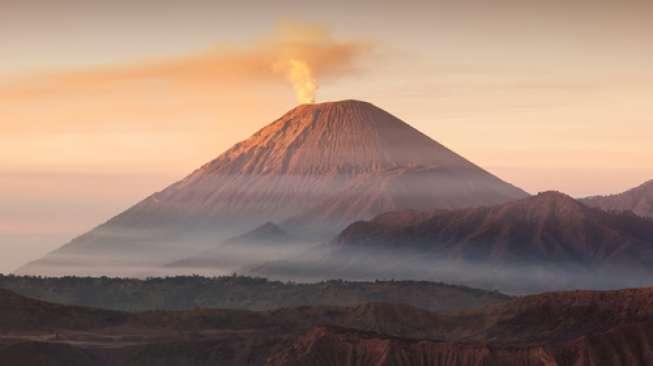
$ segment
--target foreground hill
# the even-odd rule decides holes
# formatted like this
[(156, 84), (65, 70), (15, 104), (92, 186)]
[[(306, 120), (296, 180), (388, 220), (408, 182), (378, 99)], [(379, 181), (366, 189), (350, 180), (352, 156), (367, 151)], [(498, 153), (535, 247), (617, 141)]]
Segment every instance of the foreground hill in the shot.
[(600, 366), (604, 365), (617, 366), (647, 365), (653, 362), (653, 353), (649, 346), (653, 340), (653, 321), (615, 327), (606, 332), (588, 335), (567, 342), (525, 346), (504, 345), (496, 345), (483, 342), (442, 342), (430, 340), (418, 340), (385, 336), (375, 333), (337, 327), (319, 326), (310, 329), (291, 346), (273, 354), (266, 363), (267, 366), (329, 366), (333, 365), (352, 366), (420, 366), (426, 365), (445, 366), (474, 366), (497, 365), (526, 366)]
[[(35, 365), (47, 360), (49, 365), (98, 365), (102, 366), (125, 365), (260, 365), (277, 366), (314, 365), (365, 366), (392, 365), (409, 366), (432, 365), (468, 366), (485, 365), (644, 365), (653, 363), (653, 288), (604, 292), (583, 291), (552, 293), (518, 298), (502, 304), (457, 313), (435, 313), (408, 306), (376, 303), (349, 307), (310, 307), (290, 308), (261, 312), (201, 309), (179, 312), (122, 313), (49, 304), (21, 297), (6, 291), (0, 291), (0, 359), (10, 365)], [(22, 313), (25, 327), (11, 318)], [(41, 309), (37, 316), (22, 309)], [(71, 314), (80, 316), (85, 321), (76, 323)]]
[(23, 330), (27, 331), (37, 329), (43, 330), (70, 329), (80, 329), (101, 328), (116, 325), (127, 320), (125, 314), (113, 311), (94, 309), (84, 307), (60, 305), (34, 300), (18, 295), (13, 292), (0, 288), (0, 330), (7, 331)]
[(582, 202), (590, 206), (597, 207), (609, 211), (631, 211), (640, 216), (653, 218), (653, 179), (635, 188), (619, 194), (604, 196), (596, 196), (583, 199)]
[(510, 292), (535, 292), (545, 290), (585, 287), (600, 289), (639, 286), (653, 282), (653, 220), (640, 217), (628, 212), (606, 212), (586, 205), (558, 192), (546, 192), (527, 198), (495, 206), (454, 210), (417, 211), (413, 210), (392, 212), (378, 216), (372, 220), (353, 223), (327, 246), (320, 248), (321, 254), (273, 263), (255, 269), (256, 273), (266, 276), (292, 277), (302, 273), (305, 277), (336, 276), (350, 279), (379, 278), (399, 278), (436, 279), (448, 282), (464, 283), (477, 287), (488, 287)]
[(509, 297), (499, 293), (432, 282), (400, 281), (351, 282), (343, 281), (331, 281), (301, 284), (268, 281), (264, 279), (234, 276), (217, 278), (191, 277), (154, 278), (146, 280), (101, 278), (49, 278), (0, 275), (0, 287), (34, 298), (59, 303), (129, 311), (160, 310), (186, 310), (200, 307), (257, 310), (267, 310), (285, 307), (310, 306), (350, 306), (373, 302), (381, 302), (405, 304), (424, 309), (438, 311), (479, 307), (508, 301)]
[(43, 258), (21, 268), (18, 273), (53, 275), (147, 275), (161, 265), (180, 260), (214, 247), (223, 240), (246, 232), (267, 222), (281, 223), (281, 228), (310, 242), (330, 238), (351, 222), (368, 218), (386, 211), (399, 209), (456, 208), (493, 204), (524, 197), (526, 193), (485, 171), (388, 113), (368, 103), (350, 100), (299, 106), (178, 182), (154, 194), (122, 213)]

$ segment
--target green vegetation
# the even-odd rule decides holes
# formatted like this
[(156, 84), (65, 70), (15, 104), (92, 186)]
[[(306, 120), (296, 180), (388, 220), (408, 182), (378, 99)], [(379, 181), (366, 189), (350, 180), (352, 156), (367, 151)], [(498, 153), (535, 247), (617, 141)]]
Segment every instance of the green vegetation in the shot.
[(184, 276), (160, 278), (137, 279), (98, 277), (63, 277), (53, 278), (30, 276), (0, 275), (0, 288), (4, 288), (25, 296), (55, 303), (79, 305), (125, 311), (166, 310), (180, 310), (200, 308), (212, 308), (262, 310), (309, 305), (349, 306), (373, 302), (401, 303), (436, 311), (478, 307), (506, 301), (509, 297), (499, 293), (433, 282), (417, 281), (390, 281), (356, 282), (334, 280), (308, 284), (276, 281), (236, 275), (210, 278), (198, 276)]

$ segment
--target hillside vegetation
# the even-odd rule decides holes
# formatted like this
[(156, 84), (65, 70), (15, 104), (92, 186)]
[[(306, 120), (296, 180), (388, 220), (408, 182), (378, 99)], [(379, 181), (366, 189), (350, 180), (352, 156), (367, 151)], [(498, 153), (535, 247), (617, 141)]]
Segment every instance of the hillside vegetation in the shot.
[(69, 277), (53, 278), (26, 276), (0, 275), (0, 288), (4, 288), (29, 297), (59, 304), (78, 305), (114, 310), (131, 311), (160, 310), (182, 310), (198, 308), (212, 308), (258, 310), (268, 310), (285, 307), (306, 306), (351, 306), (373, 302), (405, 304), (432, 311), (472, 308), (505, 302), (511, 298), (500, 293), (425, 281), (385, 281), (355, 282), (335, 280), (308, 284), (276, 281), (237, 275), (211, 278), (196, 276), (182, 277), (152, 278), (143, 280), (101, 277)]

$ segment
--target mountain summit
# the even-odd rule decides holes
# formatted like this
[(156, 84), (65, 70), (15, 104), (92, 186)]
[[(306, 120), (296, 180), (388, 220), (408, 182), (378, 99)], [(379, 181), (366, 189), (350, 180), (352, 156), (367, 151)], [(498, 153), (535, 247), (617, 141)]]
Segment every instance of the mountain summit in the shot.
[(154, 267), (212, 248), (224, 239), (242, 234), (267, 222), (274, 222), (293, 235), (315, 241), (331, 237), (355, 220), (367, 219), (386, 211), (399, 209), (458, 208), (496, 204), (527, 196), (525, 192), (501, 180), (466, 160), (392, 115), (367, 102), (348, 100), (298, 106), (180, 181), (156, 193), (100, 226), (40, 260), (21, 269), (21, 273), (66, 274), (129, 274), (127, 267)]
[(302, 105), (295, 108), (245, 141), (238, 144), (197, 172), (194, 176), (215, 173), (260, 174), (317, 175), (333, 174), (352, 175), (381, 172), (396, 168), (425, 167), (436, 165), (456, 167), (472, 165), (465, 160), (397, 118), (369, 103), (352, 100)]

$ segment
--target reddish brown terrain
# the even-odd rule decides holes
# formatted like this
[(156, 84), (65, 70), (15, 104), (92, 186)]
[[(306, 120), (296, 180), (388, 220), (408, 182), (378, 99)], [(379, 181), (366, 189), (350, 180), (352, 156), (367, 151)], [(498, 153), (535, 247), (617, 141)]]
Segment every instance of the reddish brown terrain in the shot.
[(653, 360), (653, 350), (651, 346), (653, 339), (653, 321), (618, 327), (605, 332), (555, 344), (537, 344), (520, 346), (510, 345), (494, 345), (490, 343), (460, 342), (443, 342), (390, 337), (364, 331), (324, 326), (311, 328), (291, 346), (269, 358), (266, 365), (285, 366), (317, 366), (340, 365), (375, 366), (405, 365), (424, 366), (428, 365), (447, 366), (471, 366), (494, 365), (529, 366), (569, 365), (579, 366), (620, 365), (624, 366), (639, 365), (649, 365)]
[[(274, 222), (290, 234), (302, 236), (307, 242), (317, 242), (333, 236), (353, 221), (370, 218), (383, 212), (400, 209), (457, 208), (500, 203), (527, 196), (525, 192), (503, 181), (475, 165), (388, 113), (366, 102), (350, 100), (299, 106), (178, 182), (156, 193), (117, 216), (45, 257), (20, 269), (23, 274), (67, 275), (72, 274), (146, 276), (165, 264), (190, 257), (216, 247), (224, 240), (250, 231), (266, 222)], [(223, 269), (215, 268), (215, 274), (225, 274)]]
[(582, 200), (585, 204), (603, 209), (609, 211), (631, 211), (638, 215), (646, 217), (653, 217), (653, 179), (637, 187), (622, 193), (613, 195), (588, 197)]
[(156, 312), (126, 313), (56, 305), (25, 298), (4, 290), (0, 292), (0, 360), (7, 365), (232, 365), (340, 365), (344, 366), (417, 365), (645, 365), (653, 363), (653, 288), (604, 292), (578, 291), (528, 296), (482, 309), (453, 313), (433, 313), (404, 305), (370, 304), (353, 307), (301, 307), (262, 312), (227, 310), (197, 310), (181, 312)]

